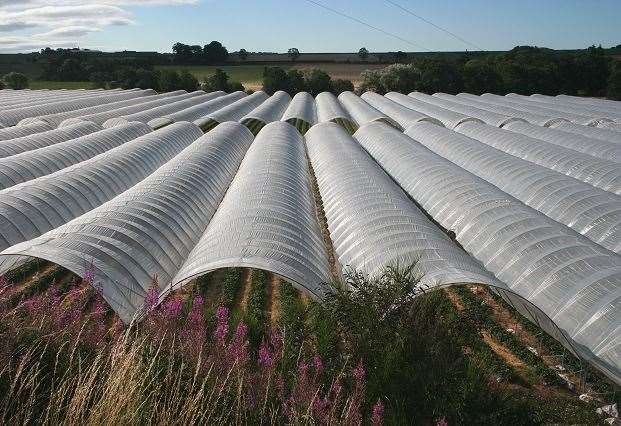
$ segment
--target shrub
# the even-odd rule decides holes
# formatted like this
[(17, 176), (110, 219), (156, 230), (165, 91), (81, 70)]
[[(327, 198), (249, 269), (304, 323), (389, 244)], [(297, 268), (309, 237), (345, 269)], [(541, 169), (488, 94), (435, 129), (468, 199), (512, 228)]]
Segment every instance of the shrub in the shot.
[(360, 75), (361, 84), (359, 88), (360, 92), (370, 91), (378, 93), (383, 95), (387, 92), (382, 82), (382, 75), (380, 71), (376, 70), (364, 70)]
[(180, 76), (176, 71), (172, 70), (165, 70), (160, 73), (159, 82), (160, 88), (163, 92), (167, 92), (171, 91), (178, 90), (181, 84)]
[(420, 82), (421, 75), (418, 69), (413, 64), (393, 64), (381, 70), (380, 77), (381, 84), (386, 92), (393, 91), (401, 93), (408, 93), (416, 90)]
[(291, 94), (290, 80), (288, 75), (286, 71), (282, 68), (278, 67), (265, 67), (263, 74), (263, 89), (267, 94), (272, 95), (277, 91), (282, 90), (287, 92)]
[(188, 92), (196, 91), (198, 87), (198, 80), (190, 72), (186, 70), (182, 70), (179, 75), (179, 84), (178, 89), (186, 90)]
[(615, 100), (621, 100), (621, 62), (616, 62), (612, 68), (610, 75), (608, 79), (607, 92), (607, 98)]
[(21, 73), (11, 72), (3, 76), (3, 82), (6, 87), (16, 90), (25, 89), (29, 86), (29, 81), (27, 76)]
[(350, 81), (352, 80), (342, 79), (336, 79), (332, 80), (332, 93), (333, 93), (338, 96), (341, 93), (347, 91), (354, 91), (354, 84)]
[(331, 78), (326, 72), (319, 69), (312, 69), (304, 72), (304, 76), (305, 84), (307, 91), (313, 96), (315, 96), (322, 92), (328, 91), (328, 92), (332, 90)]

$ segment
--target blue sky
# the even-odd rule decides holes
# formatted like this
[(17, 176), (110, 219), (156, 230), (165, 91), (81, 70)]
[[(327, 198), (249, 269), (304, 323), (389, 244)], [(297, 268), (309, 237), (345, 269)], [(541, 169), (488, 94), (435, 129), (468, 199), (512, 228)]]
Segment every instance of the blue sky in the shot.
[[(54, 47), (68, 47), (77, 46), (105, 50), (150, 50), (169, 51), (174, 41), (201, 45), (212, 40), (220, 40), (231, 52), (243, 47), (249, 51), (285, 51), (290, 47), (297, 47), (303, 52), (330, 52), (353, 51), (365, 45), (370, 51), (456, 50), (473, 48), (406, 13), (383, 0), (315, 0), (421, 46), (418, 50), (406, 42), (391, 37), (323, 9), (304, 0), (6, 0), (0, 0), (0, 51), (31, 51), (47, 45)], [(526, 44), (560, 48), (579, 48), (594, 44), (608, 46), (621, 44), (621, 0), (461, 0), (443, 1), (392, 0), (429, 20), (488, 50), (506, 50), (518, 44)]]

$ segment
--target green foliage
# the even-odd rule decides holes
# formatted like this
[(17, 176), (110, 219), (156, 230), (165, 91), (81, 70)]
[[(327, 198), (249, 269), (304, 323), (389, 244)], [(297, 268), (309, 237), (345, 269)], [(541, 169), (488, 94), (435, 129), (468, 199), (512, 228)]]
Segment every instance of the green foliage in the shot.
[(304, 75), (301, 71), (295, 69), (291, 69), (287, 71), (287, 76), (288, 82), (287, 84), (288, 90), (285, 90), (292, 96), (299, 92), (305, 91), (307, 90), (306, 83)]
[(175, 71), (171, 71), (167, 70), (161, 72), (159, 80), (160, 85), (160, 89), (165, 92), (176, 90), (181, 84), (181, 80), (179, 74)]
[(242, 49), (239, 50), (238, 55), (241, 60), (246, 60), (248, 56), (248, 54), (247, 50), (242, 48)]
[(212, 41), (203, 47), (196, 45), (188, 45), (183, 43), (177, 42), (173, 45), (172, 49), (174, 54), (173, 61), (178, 64), (220, 64), (225, 62), (228, 56), (228, 51), (219, 41)]
[(608, 81), (607, 92), (606, 94), (609, 99), (617, 100), (621, 100), (621, 62), (617, 61), (612, 67)]
[(29, 80), (27, 76), (21, 73), (11, 72), (3, 76), (2, 80), (5, 86), (8, 88), (16, 90), (24, 89), (28, 88), (29, 84)]
[(202, 83), (201, 88), (206, 91), (224, 91), (230, 93), (238, 90), (243, 91), (244, 89), (243, 85), (238, 82), (229, 82), (229, 75), (220, 69), (216, 69), (214, 74), (206, 78), (204, 82)]
[(359, 56), (361, 60), (365, 61), (368, 57), (369, 56), (369, 52), (367, 48), (363, 47), (358, 51), (358, 56)]
[(267, 318), (266, 311), (268, 279), (267, 273), (262, 270), (253, 269), (251, 276), (251, 286), (248, 298), (246, 321), (249, 328), (249, 340), (256, 346), (263, 336), (265, 330)]
[(222, 289), (223, 305), (231, 309), (241, 287), (242, 277), (242, 268), (226, 268), (222, 285)]
[(306, 89), (313, 97), (324, 91), (329, 92), (332, 90), (332, 84), (331, 77), (324, 71), (317, 69), (312, 69), (304, 72), (304, 78)]
[(286, 71), (282, 68), (278, 67), (265, 67), (263, 74), (263, 89), (266, 93), (271, 95), (280, 90), (290, 92), (290, 81)]
[(283, 361), (285, 365), (292, 367), (296, 365), (299, 353), (303, 344), (305, 333), (305, 326), (304, 319), (305, 309), (302, 302), (299, 297), (298, 293), (289, 282), (283, 282), (280, 287), (280, 312), (279, 325), (283, 332), (283, 341), (284, 349), (283, 354), (287, 358)]
[(294, 61), (300, 56), (300, 52), (298, 48), (289, 48), (287, 53), (292, 61)]
[(466, 92), (479, 95), (486, 92), (497, 93), (502, 92), (502, 80), (501, 76), (495, 68), (489, 61), (480, 59), (473, 59), (465, 63), (463, 70), (464, 89)]
[(380, 78), (381, 85), (386, 92), (392, 91), (396, 91), (400, 93), (407, 93), (416, 90), (416, 86), (420, 84), (421, 74), (417, 68), (411, 64), (406, 65), (402, 64), (395, 64), (385, 68), (382, 72)]
[(341, 93), (347, 91), (354, 91), (354, 85), (350, 80), (342, 79), (335, 79), (333, 80), (332, 81), (332, 87), (331, 91), (337, 96)]
[(188, 92), (196, 91), (198, 87), (198, 80), (190, 73), (186, 70), (182, 70), (179, 75), (179, 88)]

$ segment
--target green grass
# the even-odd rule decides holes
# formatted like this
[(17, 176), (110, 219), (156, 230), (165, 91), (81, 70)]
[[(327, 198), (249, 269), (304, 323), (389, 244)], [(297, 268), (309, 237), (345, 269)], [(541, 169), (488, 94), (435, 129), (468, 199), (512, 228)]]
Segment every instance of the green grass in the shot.
[(93, 89), (94, 87), (92, 82), (86, 81), (71, 81), (67, 82), (59, 81), (49, 81), (36, 80), (30, 81), (29, 88), (32, 89)]

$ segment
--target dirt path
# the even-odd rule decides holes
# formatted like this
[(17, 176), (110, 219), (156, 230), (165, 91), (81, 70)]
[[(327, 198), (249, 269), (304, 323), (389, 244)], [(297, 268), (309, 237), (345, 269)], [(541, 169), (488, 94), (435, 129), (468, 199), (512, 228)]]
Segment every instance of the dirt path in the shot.
[(215, 307), (221, 303), (222, 288), (222, 283), (226, 272), (223, 268), (210, 273), (209, 281), (204, 293), (204, 297), (207, 305), (211, 307)]
[(459, 296), (448, 288), (445, 288), (444, 291), (447, 296), (451, 302), (459, 312), (460, 312), (464, 311), (464, 307), (462, 302)]
[(280, 278), (274, 274), (270, 274), (270, 280), (268, 288), (268, 314), (270, 319), (270, 323), (274, 326), (276, 326), (281, 315), (280, 292), (280, 287), (282, 282)]
[(244, 268), (242, 275), (242, 284), (241, 295), (239, 301), (238, 307), (241, 311), (245, 313), (247, 311), (247, 307), (249, 298), (250, 291), (252, 287), (252, 270), (249, 268)]

